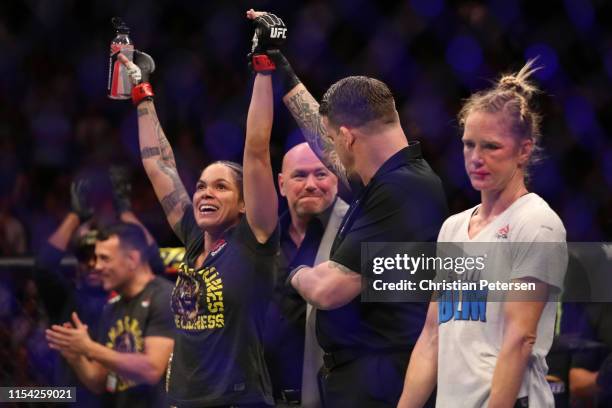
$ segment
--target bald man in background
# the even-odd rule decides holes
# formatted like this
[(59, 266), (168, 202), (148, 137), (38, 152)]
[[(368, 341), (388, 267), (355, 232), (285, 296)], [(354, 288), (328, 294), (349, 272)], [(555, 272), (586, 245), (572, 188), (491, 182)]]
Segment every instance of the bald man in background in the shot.
[(314, 328), (314, 313), (298, 293), (284, 283), (291, 269), (300, 265), (314, 265), (328, 259), (332, 243), (348, 205), (337, 196), (338, 179), (325, 167), (306, 142), (292, 147), (283, 157), (282, 172), (277, 176), (281, 195), (287, 199), (288, 209), (280, 218), (281, 234), (281, 249), (276, 288), (266, 316), (266, 328), (264, 336), (265, 355), (273, 385), (274, 396), (278, 406), (301, 406), (305, 408), (321, 407), (317, 382), (317, 373), (322, 364), (322, 351), (317, 343)]

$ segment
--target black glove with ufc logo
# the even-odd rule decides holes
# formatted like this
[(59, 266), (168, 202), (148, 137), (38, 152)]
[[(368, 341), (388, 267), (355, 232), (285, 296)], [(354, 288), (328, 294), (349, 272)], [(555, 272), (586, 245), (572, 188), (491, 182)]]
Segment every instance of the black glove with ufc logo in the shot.
[(251, 52), (249, 55), (249, 65), (253, 71), (261, 73), (269, 73), (275, 70), (276, 66), (267, 53), (272, 50), (278, 50), (284, 43), (287, 37), (287, 29), (283, 21), (275, 14), (263, 12), (256, 12), (250, 9), (247, 13), (247, 17), (253, 20), (255, 25), (255, 29), (252, 44)]

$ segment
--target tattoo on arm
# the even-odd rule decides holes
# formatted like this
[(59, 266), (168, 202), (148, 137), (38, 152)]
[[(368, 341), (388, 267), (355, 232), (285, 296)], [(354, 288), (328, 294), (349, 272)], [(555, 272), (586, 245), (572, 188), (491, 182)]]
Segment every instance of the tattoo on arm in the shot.
[[(180, 219), (182, 215), (191, 202), (184, 186), (181, 181), (176, 167), (164, 161), (163, 158), (159, 158), (156, 162), (157, 165), (163, 173), (171, 179), (173, 186), (173, 191), (162, 198), (160, 202), (165, 213), (168, 217), (173, 211), (180, 211), (179, 217)], [(178, 231), (175, 227), (173, 231)]]
[(146, 147), (142, 149), (141, 150), (141, 158), (143, 159), (150, 158), (155, 156), (159, 156), (161, 153), (159, 148), (157, 147)]
[(174, 168), (176, 168), (175, 158), (171, 147), (167, 139), (159, 121), (157, 117), (154, 117), (154, 127), (159, 146), (161, 159), (163, 161), (168, 165)]
[[(159, 146), (147, 148), (143, 148), (141, 151), (143, 154), (143, 158), (145, 158), (144, 153), (145, 152), (154, 156), (157, 155), (161, 156), (161, 160), (167, 163), (169, 166), (176, 167), (174, 156), (172, 149), (167, 139), (156, 114), (154, 110), (143, 106), (137, 108), (138, 117), (140, 117), (151, 114), (149, 119), (152, 121), (154, 132), (154, 136)], [(158, 149), (156, 154), (153, 149)], [(146, 144), (152, 144), (150, 142)]]
[(335, 151), (332, 143), (327, 136), (321, 117), (318, 110), (320, 105), (317, 102), (307, 90), (302, 89), (288, 99), (287, 107), (303, 132), (304, 136), (308, 143), (316, 154), (330, 170), (331, 170), (347, 185), (346, 171), (340, 162)]
[(181, 204), (186, 196), (183, 191), (175, 190), (169, 194), (162, 198), (160, 202), (165, 213), (167, 214), (173, 211), (177, 205)]
[(302, 89), (289, 98), (287, 106), (298, 125), (304, 132), (307, 140), (317, 154), (324, 155), (329, 149), (330, 141), (326, 139), (324, 127), (320, 116), (318, 112), (319, 105), (314, 99), (306, 90)]
[[(164, 196), (160, 201), (163, 209), (167, 217), (174, 213), (180, 219), (186, 208), (190, 205), (191, 201), (179, 176), (173, 152), (169, 142), (166, 137), (155, 111), (146, 107), (138, 107), (138, 117), (151, 114), (149, 117), (152, 122), (155, 140), (148, 140), (146, 144), (155, 144), (157, 141), (157, 146), (149, 146), (141, 148), (141, 159), (156, 157), (155, 164), (170, 180), (172, 184), (172, 191)], [(176, 231), (177, 224), (174, 229)]]

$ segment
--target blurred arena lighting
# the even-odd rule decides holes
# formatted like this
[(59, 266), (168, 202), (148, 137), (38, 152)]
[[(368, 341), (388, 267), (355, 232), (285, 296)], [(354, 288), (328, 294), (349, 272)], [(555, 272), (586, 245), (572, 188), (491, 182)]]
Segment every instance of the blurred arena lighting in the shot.
[(520, 15), (519, 3), (515, 1), (499, 0), (491, 0), (489, 3), (489, 7), (492, 13), (496, 18), (502, 27), (507, 27), (518, 19)]
[(547, 44), (543, 43), (537, 43), (528, 47), (525, 51), (525, 60), (537, 58), (536, 65), (543, 68), (534, 73), (535, 78), (540, 81), (546, 81), (552, 78), (556, 73), (558, 69), (558, 57), (555, 50)]
[(612, 49), (609, 49), (605, 54), (603, 57), (603, 61), (606, 72), (609, 77), (612, 78)]
[(450, 41), (446, 51), (446, 61), (457, 73), (462, 74), (473, 73), (479, 68), (483, 60), (482, 50), (479, 44), (473, 37), (467, 36), (459, 36), (454, 38)]
[(605, 136), (597, 120), (592, 104), (585, 98), (579, 95), (572, 95), (567, 98), (565, 102), (565, 115), (567, 124), (579, 144), (590, 149), (596, 151), (603, 147)]
[(214, 122), (206, 127), (204, 133), (204, 143), (207, 155), (217, 160), (229, 160), (242, 163), (242, 156), (244, 140), (244, 132), (242, 127), (233, 122), (219, 120)]
[(444, 10), (445, 4), (444, 0), (411, 0), (410, 3), (411, 8), (420, 16), (426, 18), (432, 18), (437, 16)]
[(302, 133), (300, 129), (295, 129), (287, 135), (283, 152), (285, 153), (292, 148), (297, 145), (304, 142), (305, 140)]
[(594, 11), (589, 1), (579, 0), (565, 0), (565, 6), (567, 14), (570, 20), (579, 31), (588, 31), (594, 24), (595, 18)]

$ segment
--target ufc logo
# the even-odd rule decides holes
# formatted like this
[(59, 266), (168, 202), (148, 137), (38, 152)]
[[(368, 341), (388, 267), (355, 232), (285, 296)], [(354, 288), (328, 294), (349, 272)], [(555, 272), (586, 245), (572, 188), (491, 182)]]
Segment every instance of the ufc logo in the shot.
[(275, 39), (280, 38), (286, 39), (286, 28), (274, 27), (272, 27), (270, 37)]

